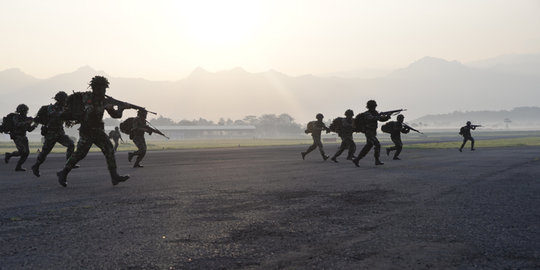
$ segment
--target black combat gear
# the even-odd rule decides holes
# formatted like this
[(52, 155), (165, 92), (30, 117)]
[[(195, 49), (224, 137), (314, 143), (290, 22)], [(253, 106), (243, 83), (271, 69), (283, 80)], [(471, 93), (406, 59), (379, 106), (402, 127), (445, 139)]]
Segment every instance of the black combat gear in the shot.
[(6, 151), (4, 160), (7, 164), (11, 157), (20, 157), (17, 163), (15, 170), (18, 171), (26, 171), (22, 166), (28, 157), (30, 152), (29, 147), (28, 139), (26, 133), (34, 130), (38, 126), (32, 123), (32, 118), (27, 117), (28, 107), (22, 104), (17, 107), (17, 113), (11, 117), (11, 125), (12, 129), (9, 131), (10, 137), (14, 142), (16, 146), (17, 150), (11, 153), (7, 152)]
[(389, 155), (391, 151), (396, 151), (394, 154), (393, 159), (395, 160), (399, 160), (399, 155), (402, 151), (403, 145), (401, 138), (401, 133), (402, 133), (406, 134), (410, 132), (409, 128), (403, 126), (403, 118), (398, 116), (398, 120), (401, 119), (401, 121), (393, 121), (388, 123), (390, 130), (391, 139), (394, 144), (394, 146), (386, 149), (387, 155)]
[(74, 141), (65, 134), (64, 127), (64, 112), (65, 114), (64, 102), (67, 96), (63, 98), (62, 91), (55, 96), (55, 100), (59, 96), (58, 102), (53, 105), (43, 106), (35, 120), (45, 124), (42, 126), (42, 134), (44, 137), (44, 143), (42, 149), (37, 158), (35, 163), (32, 167), (33, 174), (38, 177), (40, 176), (39, 169), (40, 165), (45, 161), (47, 156), (54, 147), (57, 142), (66, 147), (67, 147), (66, 155), (66, 159), (70, 158), (74, 151)]
[(353, 120), (352, 116), (355, 114), (351, 110), (347, 110), (346, 115), (347, 117), (342, 119), (341, 128), (339, 135), (342, 140), (340, 147), (336, 153), (335, 153), (331, 159), (332, 161), (337, 162), (337, 157), (341, 155), (347, 148), (348, 150), (347, 160), (352, 160), (354, 153), (356, 149), (356, 145), (353, 139)]
[(142, 111), (145, 113), (141, 113), (139, 110), (137, 117), (134, 120), (132, 129), (130, 133), (130, 139), (132, 139), (138, 149), (137, 151), (128, 153), (128, 160), (130, 163), (134, 156), (138, 156), (134, 164), (133, 168), (144, 167), (140, 163), (146, 154), (147, 148), (146, 142), (144, 136), (145, 132), (152, 134), (153, 129), (147, 125), (146, 120), (146, 111)]
[[(369, 103), (373, 100), (368, 101), (368, 105), (371, 109), (359, 115), (364, 118), (365, 129), (366, 145), (362, 149), (357, 157), (353, 161), (358, 168), (360, 159), (366, 156), (373, 146), (375, 146), (374, 154), (375, 160), (375, 165), (380, 165), (384, 164), (380, 160), (380, 150), (381, 146), (379, 141), (376, 136), (377, 134), (378, 122), (384, 122), (389, 120), (391, 116), (382, 116), (374, 109), (373, 104)], [(374, 106), (376, 107), (376, 102)]]
[(467, 125), (462, 127), (460, 130), (460, 133), (463, 137), (463, 142), (459, 150), (461, 152), (468, 140), (469, 141), (470, 139), (471, 143), (471, 151), (474, 151), (475, 149), (474, 147), (475, 141), (471, 134), (471, 130), (475, 130), (476, 128), (476, 126), (471, 125), (471, 122), (467, 122)]
[(122, 140), (121, 134), (117, 126), (115, 129), (109, 132), (109, 139), (112, 139), (114, 142), (114, 151), (116, 152), (119, 145), (119, 140)]
[(57, 173), (59, 183), (65, 187), (67, 184), (67, 175), (77, 163), (85, 157), (93, 144), (99, 147), (105, 156), (107, 162), (107, 166), (111, 176), (111, 181), (114, 185), (127, 180), (130, 176), (122, 176), (118, 175), (113, 146), (104, 130), (103, 116), (105, 111), (113, 118), (121, 118), (123, 110), (121, 107), (116, 111), (112, 105), (105, 102), (105, 94), (108, 83), (107, 79), (101, 76), (95, 76), (92, 80), (90, 84), (92, 88), (92, 93), (88, 92), (82, 93), (82, 104), (84, 104), (84, 108), (81, 120), (81, 125), (79, 129), (80, 138), (77, 144), (77, 149), (68, 160), (63, 170)]
[(321, 134), (324, 129), (327, 133), (331, 130), (326, 126), (322, 120), (323, 118), (322, 114), (317, 114), (316, 119), (317, 117), (317, 121), (313, 121), (312, 124), (313, 123), (311, 130), (311, 134), (313, 139), (313, 143), (305, 152), (301, 152), (302, 158), (303, 159), (304, 159), (306, 155), (314, 150), (318, 147), (322, 157), (325, 160), (327, 160), (329, 156), (325, 154), (323, 147), (323, 145), (321, 139)]

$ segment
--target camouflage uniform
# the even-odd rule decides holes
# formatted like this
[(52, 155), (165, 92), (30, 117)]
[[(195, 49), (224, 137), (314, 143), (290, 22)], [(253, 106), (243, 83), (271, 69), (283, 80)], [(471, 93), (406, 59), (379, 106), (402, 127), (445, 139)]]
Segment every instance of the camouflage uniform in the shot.
[[(78, 142), (76, 151), (71, 156), (68, 160), (63, 170), (57, 172), (58, 182), (65, 187), (67, 186), (67, 176), (77, 163), (85, 157), (93, 144), (99, 147), (105, 156), (112, 183), (114, 185), (127, 180), (129, 176), (122, 176), (118, 175), (113, 146), (104, 130), (103, 116), (106, 109), (112, 118), (122, 118), (122, 113), (124, 108), (114, 109), (112, 104), (106, 104), (104, 96), (109, 84), (107, 79), (101, 76), (94, 76), (90, 84), (92, 88), (92, 92), (83, 93), (82, 99), (84, 110), (80, 120), (81, 124), (79, 130), (80, 137)], [(72, 114), (75, 112), (69, 112)]]
[(471, 134), (471, 130), (475, 130), (477, 128), (469, 123), (467, 123), (467, 125), (463, 127), (462, 128), (463, 133), (462, 136), (464, 137), (463, 142), (459, 150), (461, 152), (465, 145), (467, 141), (471, 140), (471, 151), (472, 151), (476, 150), (474, 148), (475, 141)]
[(138, 149), (137, 151), (128, 153), (128, 160), (131, 161), (134, 156), (138, 156), (134, 164), (134, 168), (140, 167), (144, 167), (140, 163), (144, 157), (147, 151), (147, 147), (144, 135), (146, 131), (151, 134), (152, 130), (146, 123), (146, 113), (144, 116), (138, 115), (134, 120), (132, 129), (130, 133), (130, 140), (131, 138)]
[[(74, 150), (74, 142), (66, 135), (63, 127), (64, 123), (63, 115), (65, 110), (64, 110), (63, 106), (57, 103), (57, 104), (46, 106), (47, 119), (47, 123), (42, 128), (42, 134), (44, 137), (44, 143), (42, 149), (37, 158), (36, 162), (32, 168), (36, 176), (39, 176), (39, 166), (45, 161), (47, 156), (51, 151), (54, 147), (57, 142), (66, 147), (67, 147), (66, 156), (66, 160), (73, 154)], [(37, 118), (36, 116), (36, 121), (40, 121), (40, 117), (39, 114)]]
[(16, 146), (17, 150), (11, 153), (5, 153), (5, 161), (7, 164), (11, 157), (20, 157), (17, 163), (15, 171), (26, 171), (22, 166), (27, 159), (29, 155), (29, 146), (28, 139), (26, 135), (27, 130), (29, 132), (33, 131), (36, 127), (36, 125), (32, 125), (29, 118), (26, 115), (26, 113), (22, 114), (18, 113), (12, 117), (13, 125), (13, 129), (9, 133), (11, 138), (14, 142)]
[(380, 150), (381, 146), (379, 141), (376, 136), (377, 136), (378, 121), (382, 122), (386, 121), (390, 118), (386, 116), (380, 116), (376, 110), (368, 110), (362, 114), (365, 120), (366, 127), (365, 128), (366, 145), (362, 149), (359, 154), (357, 158), (352, 161), (358, 166), (359, 160), (366, 156), (369, 151), (375, 146), (374, 154), (375, 162), (378, 166), (384, 164), (380, 160)]
[(397, 121), (393, 121), (388, 123), (391, 125), (390, 136), (391, 134), (391, 139), (394, 144), (394, 146), (386, 149), (388, 156), (391, 151), (396, 151), (393, 157), (395, 160), (399, 159), (398, 157), (402, 150), (403, 146), (403, 144), (401, 138), (401, 133), (407, 134), (411, 130), (403, 126), (402, 122)]
[(348, 160), (352, 160), (354, 157), (354, 153), (356, 149), (356, 145), (354, 141), (353, 140), (353, 119), (351, 118), (343, 118), (341, 128), (339, 135), (342, 140), (340, 147), (336, 153), (335, 153), (331, 159), (335, 162), (337, 162), (337, 157), (341, 155), (344, 150), (348, 149), (347, 161)]
[(119, 141), (121, 138), (122, 140), (120, 131), (116, 129), (109, 132), (109, 139), (112, 139), (114, 142), (114, 151), (116, 152), (119, 145)]
[(328, 159), (329, 156), (326, 155), (324, 151), (323, 146), (321, 139), (321, 136), (322, 130), (329, 131), (328, 126), (327, 128), (323, 121), (322, 123), (322, 119), (321, 117), (321, 121), (318, 121), (314, 122), (314, 126), (312, 130), (311, 135), (313, 139), (313, 143), (306, 151), (301, 153), (302, 154), (302, 158), (304, 159), (306, 155), (314, 150), (318, 147), (321, 154), (324, 160)]

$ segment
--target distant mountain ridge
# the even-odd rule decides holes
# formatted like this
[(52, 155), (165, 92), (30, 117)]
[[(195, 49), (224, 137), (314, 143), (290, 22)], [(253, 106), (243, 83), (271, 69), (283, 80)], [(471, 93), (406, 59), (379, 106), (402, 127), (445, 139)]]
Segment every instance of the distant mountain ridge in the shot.
[(428, 114), (437, 114), (454, 111), (495, 110), (527, 106), (537, 106), (540, 99), (540, 77), (530, 73), (507, 72), (490, 68), (472, 67), (458, 62), (429, 57), (425, 57), (404, 68), (397, 70), (383, 77), (371, 79), (328, 77), (309, 75), (293, 77), (274, 70), (252, 73), (240, 68), (211, 72), (198, 67), (186, 78), (175, 81), (154, 81), (137, 78), (110, 77), (103, 71), (99, 71), (87, 66), (80, 68), (73, 72), (62, 74), (46, 79), (37, 79), (17, 69), (0, 70), (0, 114), (11, 112), (21, 102), (30, 106), (30, 114), (35, 113), (38, 107), (52, 102), (52, 98), (57, 91), (88, 91), (88, 81), (95, 75), (106, 75), (112, 83), (108, 93), (116, 98), (144, 106), (174, 120), (205, 118), (216, 121), (220, 118), (239, 119), (247, 115), (276, 114), (287, 113), (304, 123), (314, 119), (315, 114), (322, 112), (327, 119), (342, 116), (346, 109), (352, 109), (357, 113), (365, 109), (366, 100), (376, 99), (380, 110), (407, 108), (406, 116), (409, 120)]

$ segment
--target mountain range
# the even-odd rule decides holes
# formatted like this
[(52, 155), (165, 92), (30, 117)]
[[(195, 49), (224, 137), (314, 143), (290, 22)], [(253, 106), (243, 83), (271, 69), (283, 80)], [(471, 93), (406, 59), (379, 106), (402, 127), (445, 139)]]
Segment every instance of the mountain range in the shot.
[(38, 79), (18, 69), (0, 70), (0, 115), (4, 115), (14, 110), (19, 103), (26, 103), (30, 108), (30, 114), (34, 114), (41, 105), (52, 103), (52, 98), (57, 91), (88, 91), (88, 81), (95, 75), (106, 75), (111, 83), (108, 94), (118, 99), (136, 104), (175, 120), (204, 118), (212, 120), (223, 118), (241, 119), (247, 115), (275, 114), (288, 113), (298, 121), (304, 123), (313, 119), (316, 113), (322, 112), (328, 118), (340, 117), (348, 107), (357, 113), (364, 110), (366, 101), (374, 98), (379, 104), (379, 111), (406, 108), (405, 116), (409, 119), (414, 119), (430, 114), (442, 114), (457, 111), (492, 110), (508, 110), (516, 107), (537, 106), (540, 99), (540, 55), (509, 55), (467, 64), (431, 57), (424, 57), (406, 67), (390, 72), (386, 75), (371, 79), (333, 76), (328, 77), (311, 75), (289, 76), (274, 70), (252, 73), (241, 68), (212, 72), (197, 67), (188, 77), (175, 81), (154, 81), (138, 78), (109, 77), (105, 72), (85, 66), (73, 72), (62, 74), (46, 79)]

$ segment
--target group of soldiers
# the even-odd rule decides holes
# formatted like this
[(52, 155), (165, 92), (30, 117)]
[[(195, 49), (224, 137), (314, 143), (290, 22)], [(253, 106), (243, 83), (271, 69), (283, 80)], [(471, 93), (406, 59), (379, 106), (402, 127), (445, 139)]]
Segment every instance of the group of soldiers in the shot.
[[(359, 114), (354, 118), (354, 112), (350, 109), (345, 111), (345, 118), (337, 118), (328, 128), (323, 121), (324, 117), (320, 112), (316, 116), (316, 120), (309, 123), (305, 133), (311, 133), (313, 140), (313, 144), (305, 151), (300, 153), (303, 160), (307, 155), (318, 147), (323, 160), (330, 159), (337, 163), (337, 159), (346, 149), (348, 152), (346, 160), (351, 160), (358, 168), (360, 160), (366, 156), (373, 147), (374, 150), (375, 165), (383, 165), (380, 159), (381, 145), (377, 137), (378, 122), (386, 122), (391, 119), (392, 114), (403, 110), (398, 110), (386, 112), (377, 112), (377, 103), (373, 100), (369, 100), (366, 105), (367, 111)], [(401, 139), (401, 134), (407, 134), (412, 130), (419, 133), (422, 133), (404, 123), (405, 115), (399, 114), (396, 121), (392, 121), (385, 124), (382, 128), (384, 132), (389, 133), (394, 146), (386, 148), (386, 153), (388, 156), (393, 152), (393, 160), (400, 160), (399, 156), (403, 148), (403, 143)], [(331, 157), (325, 153), (321, 139), (322, 130), (327, 132), (325, 133), (336, 132), (342, 141), (336, 153)], [(480, 125), (472, 125), (469, 120), (466, 125), (460, 129), (460, 133), (464, 138), (463, 143), (459, 149), (460, 153), (468, 140), (471, 140), (471, 150), (474, 151), (474, 140), (470, 132)], [(356, 157), (356, 145), (353, 139), (353, 132), (360, 132), (364, 133), (366, 139), (366, 143)], [(338, 128), (332, 128), (332, 125), (336, 125), (336, 120)]]
[[(71, 170), (80, 166), (76, 165), (86, 156), (93, 144), (99, 147), (106, 158), (107, 165), (111, 178), (112, 184), (116, 185), (127, 180), (130, 175), (118, 175), (115, 154), (118, 147), (118, 140), (122, 139), (118, 126), (107, 135), (104, 129), (103, 117), (105, 110), (113, 118), (121, 118), (125, 109), (138, 109), (137, 115), (128, 131), (130, 137), (139, 150), (128, 153), (128, 159), (131, 163), (133, 157), (137, 157), (133, 167), (137, 168), (144, 167), (140, 164), (146, 153), (146, 143), (144, 138), (145, 132), (150, 134), (157, 131), (149, 126), (146, 121), (147, 111), (143, 108), (127, 103), (112, 103), (111, 100), (117, 101), (105, 95), (110, 82), (104, 76), (96, 76), (91, 79), (89, 86), (92, 91), (74, 93), (77, 97), (68, 96), (66, 92), (60, 91), (54, 97), (56, 103), (42, 106), (34, 118), (28, 116), (29, 107), (22, 103), (16, 108), (16, 112), (4, 117), (2, 124), (2, 131), (9, 134), (18, 150), (10, 153), (6, 152), (4, 160), (7, 164), (12, 157), (20, 157), (14, 170), (19, 171), (27, 171), (22, 167), (29, 155), (29, 146), (27, 132), (31, 132), (41, 124), (41, 133), (44, 139), (43, 146), (34, 164), (31, 168), (34, 175), (40, 178), (40, 167), (57, 142), (67, 147), (66, 156), (67, 161), (63, 169), (57, 172), (58, 181), (63, 187), (67, 187), (67, 177)], [(65, 134), (64, 125), (80, 124), (79, 137), (76, 148), (73, 140)], [(116, 141), (113, 147), (110, 139)], [(71, 105), (70, 99), (74, 100)]]

